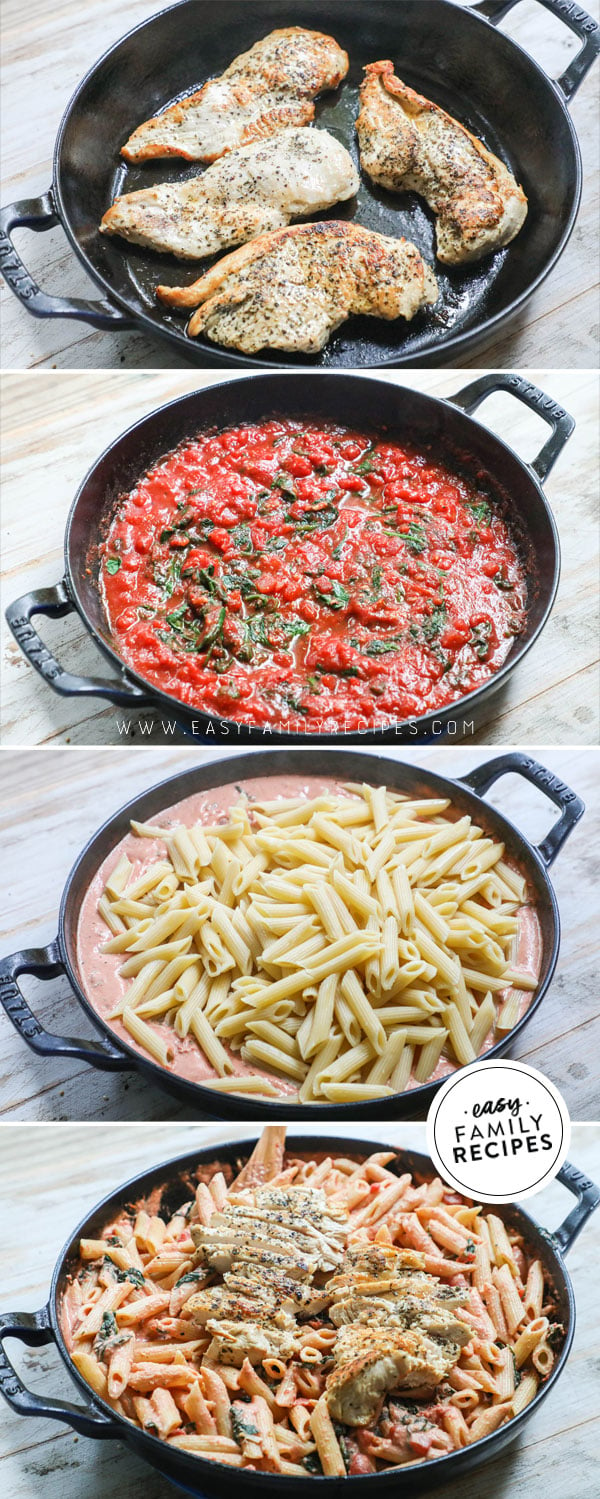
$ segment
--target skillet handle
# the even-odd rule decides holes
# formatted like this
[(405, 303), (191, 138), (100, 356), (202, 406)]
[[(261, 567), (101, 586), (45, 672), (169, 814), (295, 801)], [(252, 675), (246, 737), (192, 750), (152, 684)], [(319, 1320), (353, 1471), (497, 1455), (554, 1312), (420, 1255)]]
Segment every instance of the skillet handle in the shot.
[(83, 1435), (101, 1438), (118, 1438), (120, 1434), (118, 1423), (103, 1415), (93, 1413), (92, 1408), (74, 1404), (68, 1401), (51, 1399), (31, 1391), (25, 1386), (8, 1358), (4, 1348), (4, 1339), (12, 1337), (29, 1346), (42, 1346), (55, 1340), (49, 1316), (48, 1307), (33, 1313), (10, 1313), (0, 1314), (0, 1391), (14, 1412), (23, 1416), (33, 1416), (57, 1420), (67, 1424)]
[(600, 1204), (600, 1188), (569, 1162), (565, 1161), (556, 1178), (578, 1198), (577, 1204), (552, 1236), (562, 1253), (566, 1255), (590, 1216)]
[(19, 201), (0, 209), (0, 269), (12, 291), (33, 316), (40, 318), (60, 317), (81, 320), (100, 329), (135, 327), (133, 322), (107, 301), (86, 301), (46, 294), (40, 288), (25, 266), (13, 243), (10, 232), (17, 227), (27, 227), (36, 232), (42, 232), (59, 224), (60, 220), (56, 212), (51, 190), (37, 198)]
[[(539, 0), (540, 3), (566, 25), (582, 42), (582, 46), (565, 71), (556, 81), (556, 85), (568, 101), (573, 96), (600, 52), (600, 27), (590, 15), (571, 0)], [(519, 0), (479, 0), (473, 9), (490, 21), (492, 25), (497, 25)]]
[(530, 466), (541, 482), (545, 480), (575, 428), (575, 420), (546, 393), (517, 374), (509, 372), (494, 372), (476, 379), (448, 399), (469, 414), (475, 411), (489, 395), (502, 390), (514, 396), (551, 426), (553, 431)]
[(131, 1065), (125, 1055), (106, 1040), (80, 1039), (57, 1036), (45, 1030), (30, 1008), (18, 984), (19, 975), (29, 973), (43, 980), (51, 979), (66, 971), (55, 941), (45, 948), (19, 951), (0, 959), (0, 1002), (8, 1018), (29, 1047), (35, 1052), (44, 1056), (72, 1057), (90, 1063), (97, 1068), (111, 1071), (130, 1070)]
[(56, 692), (64, 696), (96, 696), (104, 698), (119, 706), (151, 706), (151, 700), (133, 684), (128, 684), (125, 679), (112, 681), (76, 676), (65, 670), (42, 640), (30, 622), (35, 613), (55, 618), (60, 618), (75, 609), (64, 580), (53, 587), (34, 590), (13, 602), (6, 610), (6, 618), (13, 635), (30, 664)]
[(564, 843), (585, 811), (585, 804), (570, 788), (550, 771), (527, 755), (517, 750), (498, 756), (480, 766), (459, 779), (478, 794), (483, 795), (502, 776), (508, 774), (518, 774), (545, 793), (554, 804), (562, 809), (562, 815), (551, 828), (548, 834), (536, 848), (546, 868), (552, 864)]

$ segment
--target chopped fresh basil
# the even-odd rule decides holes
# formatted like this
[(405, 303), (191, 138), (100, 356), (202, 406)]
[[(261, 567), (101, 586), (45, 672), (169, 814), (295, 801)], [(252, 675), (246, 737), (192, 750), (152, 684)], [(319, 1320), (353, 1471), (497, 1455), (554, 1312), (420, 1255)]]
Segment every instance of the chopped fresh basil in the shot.
[(130, 1269), (116, 1271), (116, 1278), (118, 1282), (130, 1281), (134, 1285), (140, 1287), (144, 1286), (145, 1282), (145, 1278), (142, 1270), (133, 1267)]
[(482, 621), (471, 629), (470, 642), (480, 660), (484, 660), (488, 655), (492, 630), (492, 621), (488, 619)]
[(372, 658), (392, 653), (397, 652), (401, 644), (401, 637), (395, 637), (387, 640), (377, 639), (371, 640), (365, 649), (365, 654)]
[(354, 465), (354, 473), (361, 476), (372, 472), (374, 465), (374, 455), (371, 453), (367, 453), (359, 462)]
[(298, 520), (291, 518), (299, 535), (306, 531), (331, 528), (338, 519), (338, 510), (332, 503), (318, 510), (307, 512)]
[(348, 525), (346, 523), (343, 535), (338, 543), (333, 549), (331, 554), (333, 559), (339, 560), (344, 545), (348, 535)]
[(320, 590), (316, 584), (313, 584), (313, 590), (319, 600), (332, 609), (336, 610), (340, 610), (346, 607), (350, 601), (350, 596), (344, 586), (336, 580), (332, 580), (330, 592)]
[(231, 1406), (230, 1412), (232, 1432), (233, 1439), (239, 1444), (249, 1437), (258, 1437), (258, 1429), (251, 1416), (238, 1406), (236, 1401)]
[(113, 1312), (108, 1311), (103, 1314), (101, 1325), (97, 1336), (99, 1342), (105, 1342), (110, 1338), (117, 1335), (119, 1329)]
[(478, 502), (467, 502), (474, 518), (479, 523), (485, 525), (488, 523), (491, 517), (491, 509), (488, 501), (483, 500)]
[(290, 478), (284, 474), (280, 474), (275, 479), (271, 487), (276, 488), (286, 497), (295, 502), (297, 496)]
[(399, 532), (400, 536), (404, 540), (409, 551), (414, 554), (419, 555), (423, 553), (427, 546), (427, 539), (425, 528), (421, 525), (415, 522), (410, 522), (407, 533)]
[(513, 591), (514, 585), (507, 577), (504, 568), (499, 568), (493, 578), (493, 581), (497, 588), (504, 591)]
[(441, 633), (445, 625), (447, 614), (446, 607), (443, 603), (434, 608), (430, 614), (423, 617), (421, 624), (422, 633), (426, 641), (430, 642), (437, 638)]
[(109, 556), (105, 561), (105, 570), (110, 576), (115, 574), (120, 570), (122, 558), (115, 556)]
[(231, 537), (239, 551), (250, 554), (254, 551), (250, 528), (248, 524), (244, 523), (235, 526), (230, 533)]
[(312, 1452), (305, 1456), (302, 1461), (302, 1465), (309, 1474), (320, 1476), (324, 1475), (321, 1462), (317, 1452)]
[(166, 619), (172, 630), (179, 632), (185, 631), (186, 625), (186, 615), (188, 611), (188, 605), (185, 601), (175, 610), (171, 613), (166, 615)]

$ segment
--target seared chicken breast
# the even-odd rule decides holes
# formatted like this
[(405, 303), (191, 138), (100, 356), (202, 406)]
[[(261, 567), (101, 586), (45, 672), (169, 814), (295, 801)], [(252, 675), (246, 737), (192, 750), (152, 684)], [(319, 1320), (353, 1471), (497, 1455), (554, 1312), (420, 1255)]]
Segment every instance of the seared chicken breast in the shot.
[(263, 140), (285, 127), (309, 125), (314, 116), (314, 99), (325, 90), (335, 89), (348, 72), (348, 55), (331, 37), (320, 32), (293, 26), (272, 31), (235, 59), (220, 77), (208, 81), (202, 87), (139, 126), (122, 148), (122, 154), (132, 162), (156, 157), (177, 156), (192, 160), (212, 162), (235, 147), (254, 141)]
[(317, 353), (325, 346), (332, 332), (354, 312), (391, 320), (401, 317), (410, 320), (421, 307), (437, 300), (437, 286), (433, 274), (411, 242), (383, 236), (351, 223), (328, 221), (284, 229), (260, 236), (225, 257), (189, 287), (158, 286), (158, 298), (173, 308), (197, 308), (186, 329), (191, 337), (202, 335), (219, 344), (252, 354), (267, 347), (295, 352)]
[(241, 1322), (223, 1320), (207, 1322), (207, 1331), (212, 1334), (212, 1340), (208, 1347), (206, 1356), (209, 1360), (239, 1367), (247, 1360), (254, 1365), (259, 1364), (268, 1358), (290, 1359), (298, 1350), (298, 1328), (293, 1318), (289, 1318), (289, 1325), (279, 1325), (283, 1319), (282, 1313), (279, 1324), (268, 1319), (261, 1323), (248, 1320)]
[(358, 191), (359, 177), (347, 150), (325, 130), (286, 129), (269, 139), (234, 149), (199, 176), (151, 187), (119, 197), (101, 220), (100, 233), (121, 236), (130, 242), (185, 259), (197, 259), (250, 240), (257, 235), (286, 226), (293, 219), (312, 214), (352, 197)]
[(333, 1418), (351, 1426), (366, 1426), (374, 1419), (382, 1397), (390, 1390), (434, 1390), (455, 1364), (460, 1352), (459, 1346), (451, 1343), (439, 1343), (421, 1332), (413, 1329), (405, 1331), (356, 1325), (341, 1328), (335, 1348), (336, 1369), (326, 1379), (326, 1396), (328, 1408)]
[(413, 1326), (434, 1337), (464, 1346), (472, 1337), (472, 1330), (441, 1302), (426, 1297), (406, 1295), (372, 1297), (356, 1295), (335, 1303), (330, 1309), (330, 1320), (339, 1327), (353, 1323), (363, 1325), (379, 1325), (406, 1331)]
[(423, 196), (436, 217), (437, 257), (446, 264), (461, 264), (477, 260), (507, 245), (518, 234), (527, 214), (527, 198), (508, 168), (459, 122), (434, 103), (415, 92), (395, 76), (393, 62), (385, 60), (368, 65), (360, 93), (361, 109), (357, 121), (361, 165), (366, 173), (381, 186), (395, 192), (411, 190)]
[(455, 1364), (462, 1348), (471, 1340), (472, 1330), (454, 1313), (453, 1306), (467, 1300), (467, 1292), (452, 1288), (451, 1305), (442, 1287), (438, 1296), (438, 1278), (423, 1272), (425, 1257), (420, 1251), (397, 1249), (391, 1245), (359, 1242), (348, 1246), (340, 1272), (328, 1279), (327, 1290), (330, 1297), (329, 1319), (340, 1329), (334, 1350), (336, 1367), (326, 1382), (327, 1405), (333, 1417), (350, 1425), (368, 1425), (376, 1413), (380, 1398), (391, 1389), (433, 1389)]
[(310, 1275), (319, 1270), (332, 1272), (341, 1262), (346, 1226), (343, 1216), (338, 1220), (328, 1214), (325, 1194), (316, 1189), (309, 1192), (291, 1187), (274, 1192), (267, 1188), (256, 1190), (252, 1204), (230, 1199), (222, 1212), (213, 1213), (209, 1225), (193, 1225), (192, 1232), (200, 1263), (208, 1263), (222, 1274), (250, 1250), (279, 1255), (292, 1272), (303, 1260), (308, 1265)]
[(240, 1367), (247, 1358), (253, 1365), (271, 1356), (289, 1358), (297, 1347), (298, 1325), (296, 1316), (312, 1316), (330, 1303), (327, 1289), (311, 1285), (313, 1274), (330, 1272), (341, 1264), (347, 1228), (347, 1211), (328, 1204), (326, 1195), (320, 1188), (259, 1186), (250, 1197), (242, 1182), (244, 1196), (231, 1193), (223, 1211), (212, 1214), (209, 1225), (191, 1225), (198, 1259), (223, 1275), (223, 1285), (205, 1287), (187, 1300), (186, 1311), (195, 1325), (206, 1328), (212, 1337), (207, 1357)]

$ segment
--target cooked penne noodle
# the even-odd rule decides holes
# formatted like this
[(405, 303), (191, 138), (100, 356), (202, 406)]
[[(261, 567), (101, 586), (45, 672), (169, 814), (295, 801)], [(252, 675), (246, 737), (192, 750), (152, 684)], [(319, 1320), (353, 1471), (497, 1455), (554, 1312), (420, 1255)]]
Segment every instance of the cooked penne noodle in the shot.
[[(139, 861), (118, 847), (107, 862), (103, 889), (94, 906), (108, 933), (100, 951), (115, 968), (115, 997), (107, 1020), (121, 1023), (134, 1044), (160, 1065), (177, 1070), (179, 1055), (196, 1045), (206, 1061), (206, 1085), (239, 1093), (280, 1094), (284, 1077), (289, 1096), (309, 1104), (324, 1096), (321, 1085), (403, 1090), (473, 1061), (493, 1039), (514, 1029), (538, 982), (520, 960), (519, 914), (530, 898), (522, 874), (506, 860), (504, 847), (468, 816), (456, 818), (447, 799), (406, 797), (385, 787), (348, 783), (324, 793), (249, 801), (242, 791), (221, 821), (187, 823), (178, 808), (172, 809), (170, 827), (132, 822), (132, 833), (142, 845)], [(342, 1060), (364, 1041), (370, 1042), (368, 1053), (353, 1071)], [(344, 1065), (343, 1075), (320, 1077), (337, 1061)], [(392, 1062), (379, 1066), (394, 1031)], [(252, 1070), (237, 1073), (237, 1056)]]

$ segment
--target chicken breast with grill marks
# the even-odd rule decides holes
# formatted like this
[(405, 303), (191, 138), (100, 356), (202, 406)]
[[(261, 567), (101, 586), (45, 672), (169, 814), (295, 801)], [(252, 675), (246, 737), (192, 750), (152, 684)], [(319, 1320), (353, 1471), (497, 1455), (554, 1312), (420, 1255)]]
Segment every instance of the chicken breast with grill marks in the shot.
[(157, 298), (173, 308), (197, 308), (186, 329), (191, 337), (202, 335), (216, 343), (252, 354), (266, 348), (298, 352), (317, 353), (324, 347), (333, 331), (353, 313), (394, 320), (400, 317), (410, 320), (421, 307), (437, 300), (437, 285), (432, 272), (412, 243), (380, 235), (351, 222), (328, 221), (291, 227), (260, 236), (225, 257), (190, 286), (177, 288), (162, 285), (157, 288)]
[(507, 245), (517, 235), (527, 215), (527, 198), (508, 168), (459, 122), (434, 103), (415, 92), (395, 76), (393, 62), (385, 60), (368, 65), (360, 94), (361, 109), (357, 121), (361, 166), (374, 181), (393, 192), (412, 190), (424, 197), (436, 217), (437, 257), (449, 265), (475, 261)]
[(139, 126), (122, 148), (122, 154), (132, 162), (156, 157), (177, 156), (192, 160), (212, 162), (235, 147), (254, 141), (263, 140), (286, 127), (308, 125), (314, 117), (314, 100), (321, 92), (336, 88), (348, 72), (348, 56), (332, 37), (317, 31), (292, 26), (272, 31), (235, 59), (220, 77), (208, 81), (199, 89)]
[(433, 1390), (450, 1371), (459, 1357), (461, 1347), (450, 1342), (439, 1343), (418, 1330), (398, 1331), (381, 1327), (354, 1324), (340, 1329), (335, 1349), (336, 1367), (326, 1380), (326, 1398), (329, 1411), (333, 1418), (351, 1426), (367, 1426), (375, 1418), (381, 1398), (390, 1390)]
[(102, 218), (100, 233), (121, 236), (130, 242), (185, 259), (199, 259), (289, 224), (291, 220), (312, 214), (352, 197), (358, 191), (359, 177), (347, 150), (325, 130), (285, 129), (268, 141), (254, 143), (233, 150), (199, 176), (155, 186), (120, 196)]

